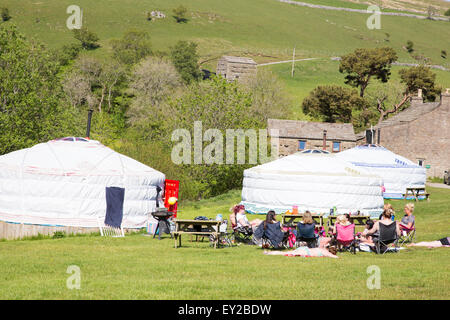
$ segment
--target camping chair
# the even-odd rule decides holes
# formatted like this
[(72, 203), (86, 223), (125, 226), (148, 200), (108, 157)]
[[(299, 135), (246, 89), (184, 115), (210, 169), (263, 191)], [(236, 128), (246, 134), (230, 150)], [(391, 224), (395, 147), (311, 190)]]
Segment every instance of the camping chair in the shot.
[[(234, 242), (234, 235), (228, 231), (228, 220), (223, 220), (219, 227), (220, 236), (220, 240), (219, 245), (228, 246), (232, 246)], [(214, 235), (210, 235), (210, 243), (214, 245), (215, 240), (215, 236)], [(216, 230), (216, 226), (212, 227)]]
[(296, 246), (297, 247), (301, 246), (303, 244), (301, 243), (306, 243), (307, 247), (310, 248), (317, 248), (318, 246), (318, 235), (316, 235), (314, 231), (315, 229), (315, 225), (313, 222), (312, 226), (308, 226), (302, 223), (298, 223), (297, 227)]
[(348, 250), (354, 254), (356, 254), (356, 245), (355, 228), (355, 224), (351, 224), (346, 226), (344, 226), (338, 223), (335, 224), (336, 231), (335, 238), (337, 246), (338, 251), (341, 251)]
[(104, 219), (97, 217), (98, 224), (101, 236), (118, 237), (124, 237), (124, 232), (122, 226), (118, 227), (116, 227), (110, 226), (104, 223)]
[(262, 222), (255, 231), (254, 236), (256, 239), (261, 238), (261, 247), (265, 249), (274, 248), (274, 249), (287, 248), (288, 244), (289, 232), (283, 232), (280, 228), (280, 222), (275, 223), (266, 225), (266, 229), (264, 229), (264, 222)]
[(398, 237), (396, 227), (396, 222), (386, 225), (379, 223), (379, 237), (375, 241), (375, 249), (378, 254), (382, 253), (383, 254), (393, 248), (394, 252), (398, 252)]
[(415, 227), (415, 223), (414, 221), (410, 229), (405, 226), (401, 225), (399, 225), (401, 233), (401, 234), (398, 240), (401, 247), (406, 242), (414, 242), (415, 240), (416, 229)]
[(237, 242), (248, 243), (252, 243), (253, 230), (249, 227), (239, 227), (231, 221), (233, 233), (232, 234), (234, 238)]

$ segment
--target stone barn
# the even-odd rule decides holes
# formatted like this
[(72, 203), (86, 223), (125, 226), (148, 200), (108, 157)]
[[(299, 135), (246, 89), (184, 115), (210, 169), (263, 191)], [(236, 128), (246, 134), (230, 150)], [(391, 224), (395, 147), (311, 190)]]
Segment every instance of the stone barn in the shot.
[(269, 135), (272, 128), (278, 130), (279, 148), (279, 157), (285, 156), (307, 149), (323, 149), (332, 152), (339, 152), (356, 146), (356, 138), (352, 123), (337, 123), (315, 122), (291, 120), (268, 119), (268, 127)]
[(227, 56), (223, 56), (217, 63), (217, 68), (216, 73), (222, 76), (229, 81), (239, 80), (245, 79), (251, 76), (256, 75), (257, 69), (257, 64), (253, 59), (244, 57)]
[(450, 170), (450, 88), (446, 92), (441, 94), (440, 101), (424, 103), (420, 90), (417, 96), (412, 97), (410, 107), (383, 121), (377, 126), (373, 128), (373, 139), (370, 138), (371, 134), (369, 131), (366, 137), (362, 135), (358, 137), (358, 144), (369, 143), (376, 143), (396, 153), (409, 159), (426, 168), (428, 177), (443, 177), (445, 171)]

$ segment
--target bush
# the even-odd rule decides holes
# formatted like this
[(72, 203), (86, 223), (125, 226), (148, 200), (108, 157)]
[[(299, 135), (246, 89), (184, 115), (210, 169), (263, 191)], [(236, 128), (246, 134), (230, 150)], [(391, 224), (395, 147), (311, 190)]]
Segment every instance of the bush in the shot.
[(53, 52), (56, 61), (58, 61), (60, 65), (65, 66), (67, 65), (77, 57), (82, 48), (79, 44), (74, 43), (72, 44), (64, 45), (63, 47)]
[(187, 22), (186, 14), (187, 12), (187, 8), (182, 5), (181, 5), (176, 8), (175, 7), (172, 11), (174, 15), (173, 16), (176, 20), (177, 23), (186, 22)]
[(441, 50), (441, 57), (445, 59), (447, 58), (447, 54), (446, 50)]
[(96, 34), (90, 31), (87, 28), (83, 27), (80, 29), (73, 29), (74, 38), (80, 41), (83, 48), (87, 50), (94, 49), (98, 48), (100, 45), (96, 42), (100, 39), (99, 38)]
[(449, 9), (445, 11), (444, 15), (446, 16), (450, 16), (450, 9)]
[(0, 14), (3, 21), (7, 21), (11, 19), (12, 18), (9, 13), (9, 9), (5, 7), (3, 7), (2, 9), (1, 7)]
[(137, 63), (142, 59), (152, 54), (150, 38), (148, 33), (144, 31), (131, 30), (126, 32), (122, 38), (118, 40), (112, 40), (111, 42), (113, 50), (113, 55), (116, 59), (125, 64), (131, 65)]
[(184, 81), (188, 83), (199, 80), (201, 78), (202, 74), (199, 68), (198, 61), (199, 58), (197, 52), (197, 44), (193, 42), (182, 41), (178, 41), (176, 45), (173, 47), (171, 49), (170, 55), (172, 62)]
[(410, 40), (408, 40), (406, 46), (406, 51), (407, 49), (408, 53), (412, 53), (414, 50), (413, 45), (414, 47), (414, 43)]

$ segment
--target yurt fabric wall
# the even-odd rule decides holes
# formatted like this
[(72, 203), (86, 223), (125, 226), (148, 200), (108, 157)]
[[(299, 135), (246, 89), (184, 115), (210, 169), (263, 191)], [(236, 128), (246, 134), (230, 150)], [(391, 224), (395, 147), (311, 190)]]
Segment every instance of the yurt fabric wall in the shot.
[(350, 163), (340, 159), (332, 154), (308, 150), (302, 153), (298, 153), (288, 156), (245, 170), (244, 174), (242, 194), (242, 202), (249, 213), (265, 214), (269, 210), (275, 210), (278, 214), (291, 210), (293, 206), (298, 206), (300, 213), (308, 210), (312, 212), (329, 214), (331, 208), (336, 207), (338, 213), (355, 213), (359, 210), (362, 213), (378, 216), (382, 211), (384, 202), (382, 195), (382, 178), (358, 169)]
[(157, 186), (164, 188), (165, 175), (135, 160), (116, 152), (96, 141), (79, 138), (64, 138), (36, 145), (32, 147), (0, 156), (0, 220), (10, 222), (57, 226), (94, 227), (98, 226), (98, 219), (104, 219), (106, 211), (105, 187), (120, 187), (125, 189), (122, 226), (126, 228), (144, 227), (149, 213), (154, 211), (156, 206)]

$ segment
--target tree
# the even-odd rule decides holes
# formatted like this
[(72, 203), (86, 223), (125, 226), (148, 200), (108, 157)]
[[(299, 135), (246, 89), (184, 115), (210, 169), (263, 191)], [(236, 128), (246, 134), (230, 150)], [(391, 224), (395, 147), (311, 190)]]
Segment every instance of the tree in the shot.
[(10, 16), (9, 9), (6, 7), (2, 7), (0, 11), (1, 11), (0, 15), (1, 15), (2, 20), (6, 22), (7, 21), (11, 19), (11, 14)]
[(175, 46), (171, 48), (170, 57), (172, 62), (184, 81), (188, 83), (199, 80), (201, 76), (201, 72), (199, 68), (198, 61), (199, 57), (196, 50), (197, 48), (197, 44), (193, 42), (182, 41), (178, 41)]
[(77, 134), (74, 118), (74, 110), (69, 107), (63, 107), (60, 100), (62, 93), (58, 75), (60, 70), (58, 64), (53, 58), (50, 52), (43, 46), (37, 43), (31, 43), (19, 32), (15, 26), (0, 25), (0, 85), (0, 154), (31, 146), (39, 142), (47, 141), (66, 134)]
[(450, 16), (450, 9), (449, 9), (445, 11), (444, 15), (446, 16)]
[(96, 34), (90, 31), (85, 27), (80, 28), (82, 29), (73, 29), (74, 38), (80, 41), (83, 48), (83, 49), (88, 50), (95, 49), (99, 47), (100, 45), (96, 42), (100, 39), (99, 38)]
[(150, 37), (148, 33), (144, 31), (132, 30), (126, 32), (122, 38), (117, 40), (112, 40), (111, 42), (113, 50), (113, 56), (119, 61), (124, 64), (131, 65), (137, 63), (142, 59), (152, 54), (151, 44)]
[(441, 88), (435, 87), (435, 81), (436, 75), (428, 67), (422, 66), (418, 66), (416, 67), (406, 68), (399, 71), (401, 83), (405, 84), (403, 88), (398, 85), (390, 85), (380, 90), (380, 88), (374, 95), (374, 99), (376, 103), (376, 107), (379, 113), (379, 117), (378, 124), (382, 122), (388, 115), (396, 112), (407, 106), (409, 99), (421, 89), (425, 100), (434, 101)]
[(432, 19), (432, 17), (438, 14), (438, 9), (432, 6), (428, 6), (427, 9), (427, 19)]
[(408, 40), (406, 46), (406, 50), (409, 52), (407, 53), (412, 53), (414, 50), (414, 43), (410, 40)]
[(175, 19), (177, 23), (186, 22), (187, 22), (186, 14), (187, 12), (187, 8), (182, 5), (181, 5), (171, 11), (173, 12), (173, 16)]
[(268, 118), (288, 118), (291, 101), (285, 97), (289, 96), (285, 93), (285, 88), (276, 75), (269, 71), (262, 69), (257, 72), (256, 76), (250, 78), (243, 83), (245, 87), (251, 95), (252, 99), (254, 113), (262, 123), (266, 123)]
[(149, 57), (137, 65), (134, 69), (131, 78), (130, 87), (136, 98), (130, 106), (128, 113), (129, 121), (134, 124), (144, 121), (151, 121), (155, 122), (165, 121), (164, 119), (167, 115), (160, 109), (160, 104), (170, 96), (174, 90), (182, 86), (182, 79), (171, 62), (166, 59), (160, 58)]
[(349, 89), (334, 85), (327, 85), (323, 86), (319, 86), (312, 91), (303, 101), (302, 105), (303, 111), (306, 114), (323, 121), (332, 123), (339, 122), (351, 122), (353, 119), (353, 112), (359, 110), (363, 109), (366, 104), (367, 104), (365, 100), (359, 96), (356, 90)]
[(383, 82), (387, 82), (391, 74), (390, 70), (391, 64), (397, 60), (397, 56), (395, 52), (392, 48), (386, 47), (384, 48), (364, 49), (357, 49), (352, 53), (343, 56), (340, 63), (339, 70), (342, 73), (346, 73), (345, 79), (345, 83), (357, 88), (360, 87), (360, 97), (363, 97), (366, 89), (370, 81), (373, 77)]

